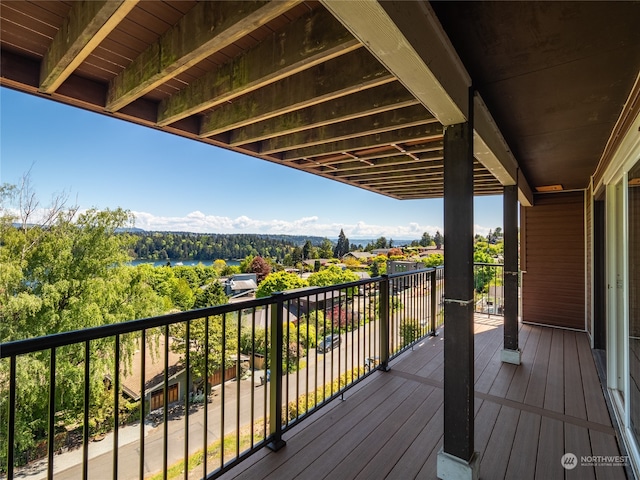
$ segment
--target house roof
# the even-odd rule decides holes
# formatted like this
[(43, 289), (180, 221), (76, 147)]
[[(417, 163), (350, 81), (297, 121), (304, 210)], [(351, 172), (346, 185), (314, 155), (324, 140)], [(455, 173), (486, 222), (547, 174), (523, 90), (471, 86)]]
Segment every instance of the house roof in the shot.
[[(162, 336), (156, 341), (148, 337), (145, 349), (145, 392), (148, 392), (158, 385), (164, 382), (164, 337)], [(142, 352), (139, 348), (132, 357), (131, 368), (124, 371), (121, 378), (121, 384), (124, 392), (134, 400), (138, 400), (141, 395), (141, 383), (143, 373), (141, 369)], [(172, 378), (184, 370), (180, 363), (180, 355), (169, 349), (169, 377)]]
[[(54, 1), (4, 1), (0, 3), (0, 85), (256, 157), (398, 199), (434, 198), (443, 196), (443, 128), (474, 118), (474, 189), (476, 195), (502, 193), (503, 185), (517, 185), (524, 204), (533, 202), (532, 188), (561, 183), (563, 189), (586, 189), (593, 174), (596, 180), (640, 110), (640, 28), (640, 2), (507, 2), (343, 1), (339, 0), (256, 2), (232, 1), (76, 2)], [(470, 115), (468, 92), (474, 85), (474, 115)]]
[(257, 289), (257, 283), (252, 279), (236, 280), (232, 279), (230, 282), (230, 286), (232, 291), (245, 290)]
[(368, 252), (354, 251), (353, 252), (349, 252), (344, 256), (352, 256), (357, 259), (366, 259), (374, 257), (373, 253)]

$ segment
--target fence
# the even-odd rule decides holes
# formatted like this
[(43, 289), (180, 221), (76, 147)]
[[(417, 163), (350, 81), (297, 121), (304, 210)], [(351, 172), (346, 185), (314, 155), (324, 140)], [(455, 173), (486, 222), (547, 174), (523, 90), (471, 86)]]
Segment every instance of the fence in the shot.
[[(59, 439), (62, 432), (77, 436), (82, 458), (75, 467), (77, 477), (118, 478), (118, 472), (131, 471), (130, 458), (137, 457), (138, 478), (146, 478), (158, 471), (159, 478), (188, 477), (194, 473), (208, 479), (216, 477), (266, 445), (275, 450), (283, 446), (282, 433), (378, 369), (386, 369), (390, 360), (442, 325), (444, 270), (440, 267), (332, 286), (291, 291), (260, 299), (7, 343), (0, 345), (0, 389), (5, 403), (0, 410), (0, 438), (4, 438), (0, 468), (12, 480), (18, 465), (24, 464), (40, 451), (45, 456), (49, 478), (53, 478), (57, 454), (65, 449)], [(30, 397), (20, 382), (36, 359), (47, 368), (38, 372), (47, 395), (46, 420), (40, 417), (43, 427), (26, 437), (21, 427), (34, 419), (24, 418), (24, 405)], [(64, 395), (69, 376), (83, 383), (82, 401), (72, 405)], [(150, 413), (151, 393), (162, 390), (161, 408)], [(96, 455), (95, 439), (112, 443), (108, 454)], [(263, 370), (251, 368), (259, 356), (265, 360)], [(220, 374), (220, 385), (215, 386), (208, 380)], [(102, 371), (94, 365), (106, 365), (110, 366)], [(60, 372), (56, 366), (65, 364), (65, 370)]]

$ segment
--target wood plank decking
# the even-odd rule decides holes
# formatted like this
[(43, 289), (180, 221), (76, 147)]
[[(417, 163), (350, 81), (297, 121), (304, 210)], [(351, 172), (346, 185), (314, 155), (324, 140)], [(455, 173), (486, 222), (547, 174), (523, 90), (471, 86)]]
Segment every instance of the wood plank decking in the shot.
[[(586, 465), (582, 457), (620, 455), (614, 429), (611, 422), (586, 335), (582, 333), (539, 326), (523, 325), (520, 330), (521, 366), (514, 366), (500, 362), (503, 330), (501, 317), (478, 316), (475, 328), (475, 448), (481, 455), (480, 473), (482, 479), (626, 479), (625, 469), (619, 465)], [(222, 478), (243, 480), (268, 479), (393, 479), (436, 478), (436, 457), (442, 446), (443, 424), (443, 330), (440, 336), (426, 340), (391, 363), (391, 372), (377, 372), (344, 395), (344, 400), (336, 400), (285, 434), (286, 447), (275, 453), (265, 449), (225, 474)], [(577, 467), (565, 471), (560, 460), (566, 452), (577, 455)]]

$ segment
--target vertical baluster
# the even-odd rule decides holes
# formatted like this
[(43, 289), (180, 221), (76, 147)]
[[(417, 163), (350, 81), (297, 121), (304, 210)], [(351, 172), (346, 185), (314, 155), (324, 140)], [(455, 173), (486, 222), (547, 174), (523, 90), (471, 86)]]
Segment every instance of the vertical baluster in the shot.
[(169, 356), (169, 325), (165, 325), (164, 340), (164, 377), (163, 400), (163, 479), (167, 480), (168, 458), (168, 400)]
[(203, 440), (203, 478), (207, 477), (208, 442), (208, 409), (209, 387), (209, 316), (205, 317), (204, 353), (205, 351), (204, 364), (204, 417)]
[(146, 366), (146, 331), (144, 328), (141, 332), (140, 344), (141, 360), (141, 365), (140, 369), (141, 373), (140, 386), (140, 438), (139, 442), (140, 446), (139, 469), (139, 479), (144, 480), (145, 443), (145, 420), (146, 398), (145, 386), (146, 386), (145, 374)]
[(55, 374), (56, 368), (56, 348), (52, 347), (50, 353), (50, 364), (49, 387), (49, 406), (48, 439), (48, 460), (47, 477), (49, 480), (53, 479), (54, 469), (54, 454), (55, 432), (55, 398), (56, 384), (55, 380), (56, 376)]
[(114, 378), (112, 387), (114, 390), (114, 414), (113, 457), (113, 465), (112, 469), (113, 479), (117, 480), (118, 476), (118, 458), (119, 436), (119, 374), (120, 352), (120, 336), (116, 334), (114, 341)]
[(89, 430), (89, 418), (90, 396), (90, 343), (88, 339), (85, 343), (84, 374), (84, 405), (83, 420), (84, 424), (83, 433), (83, 443), (82, 466), (82, 476), (83, 480), (86, 480), (88, 476), (88, 452)]
[[(185, 406), (185, 423), (184, 427), (185, 431), (184, 440), (184, 480), (188, 480), (189, 472), (189, 423), (190, 401), (191, 387), (192, 383), (191, 378), (190, 351), (191, 346), (190, 331), (191, 321), (187, 319), (185, 327), (185, 359), (186, 379), (185, 383), (186, 387), (184, 392), (185, 398), (184, 402)], [(207, 404), (205, 403), (205, 409)]]
[(221, 382), (220, 386), (221, 398), (221, 408), (220, 412), (221, 416), (220, 421), (220, 468), (224, 467), (224, 458), (225, 452), (224, 447), (225, 425), (225, 374), (226, 364), (225, 360), (226, 354), (226, 313), (223, 313), (221, 321), (222, 335), (221, 358)]
[(14, 448), (15, 436), (15, 423), (16, 401), (16, 357), (14, 354), (10, 359), (9, 386), (9, 401), (8, 424), (8, 436), (7, 441), (8, 445), (7, 450), (7, 480), (13, 480), (14, 472), (14, 456), (15, 452)]

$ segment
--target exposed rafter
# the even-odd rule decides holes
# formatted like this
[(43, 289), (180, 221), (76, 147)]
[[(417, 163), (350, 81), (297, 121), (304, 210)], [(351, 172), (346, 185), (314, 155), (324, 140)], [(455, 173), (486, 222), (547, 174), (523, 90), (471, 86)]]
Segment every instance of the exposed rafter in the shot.
[(363, 117), (418, 104), (419, 102), (398, 82), (392, 83), (361, 91), (323, 103), (281, 115), (265, 121), (256, 122), (247, 126), (238, 128), (231, 132), (230, 145), (235, 146), (288, 134)]
[(182, 90), (160, 103), (158, 115), (158, 124), (163, 126), (232, 100), (241, 94), (245, 94), (284, 78), (317, 65), (361, 47), (360, 43), (329, 13), (323, 9), (316, 9), (296, 20), (281, 31), (275, 32), (257, 45), (216, 69), (199, 78)]
[(222, 48), (238, 40), (253, 30), (284, 13), (301, 0), (278, 0), (280, 1), (201, 2), (184, 16), (177, 25), (164, 34), (158, 41), (151, 45), (110, 83), (106, 107), (107, 111), (116, 111), (163, 83), (186, 70)]
[[(387, 67), (444, 126), (465, 122), (468, 118), (468, 97), (471, 85), (471, 79), (428, 2), (420, 2), (352, 0), (348, 2), (340, 0), (321, 0), (324, 5)], [(476, 98), (475, 115), (474, 155), (485, 163), (505, 185), (518, 184), (520, 201), (531, 206), (533, 199), (531, 190), (524, 176), (517, 173), (517, 163), (485, 105)], [(418, 29), (414, 28), (417, 22), (422, 26)]]
[(332, 142), (321, 147), (316, 146), (296, 149), (286, 152), (283, 156), (282, 160), (291, 160), (319, 155), (362, 149), (374, 146), (385, 146), (391, 143), (400, 143), (411, 140), (438, 140), (442, 138), (443, 130), (441, 124), (428, 124), (420, 126), (407, 128), (403, 128), (390, 132), (368, 135), (352, 139)]
[(269, 139), (262, 142), (261, 153), (270, 154), (297, 148), (325, 144), (329, 140), (336, 141), (354, 138), (361, 136), (381, 133), (397, 129), (428, 124), (437, 122), (420, 104), (364, 117), (346, 122), (335, 123), (330, 125)]
[(202, 122), (200, 135), (204, 137), (213, 135), (258, 121), (263, 120), (354, 93), (364, 89), (371, 88), (393, 82), (395, 78), (387, 72), (385, 68), (364, 49), (358, 49), (339, 58), (332, 59), (319, 66), (306, 70), (243, 96), (230, 103), (225, 104), (206, 115)]
[(137, 4), (139, 0), (118, 0), (108, 1), (101, 1), (79, 2), (74, 3), (63, 25), (58, 31), (41, 63), (40, 82), (39, 90), (44, 93), (50, 94), (55, 91), (104, 39), (126, 16)]

